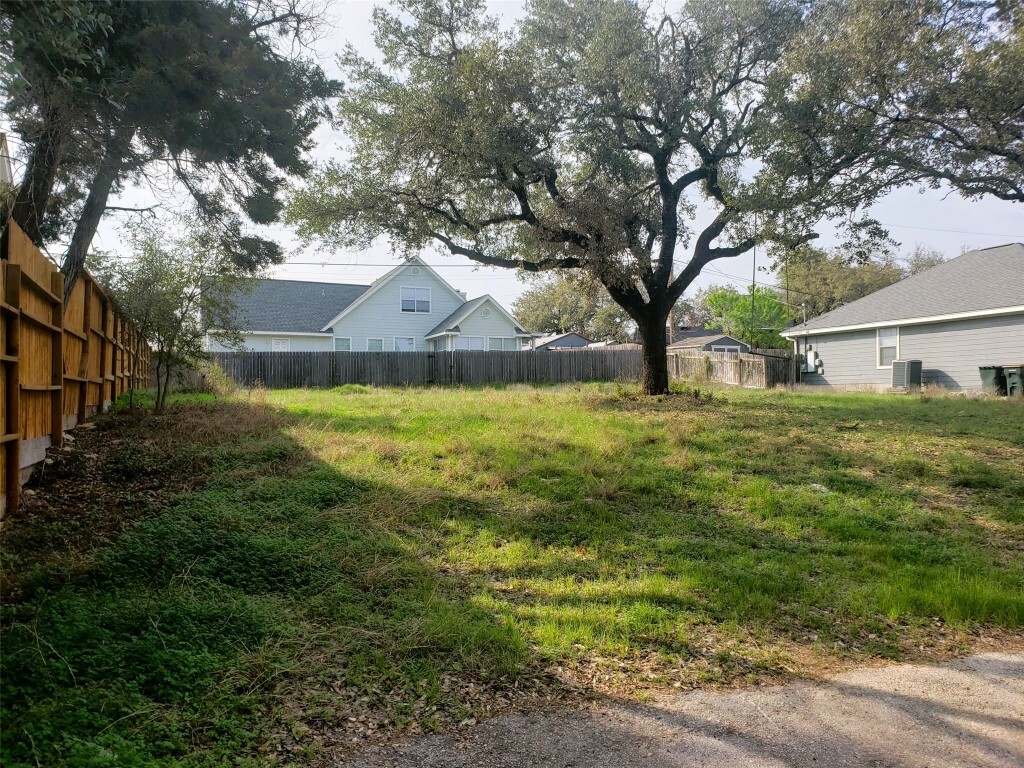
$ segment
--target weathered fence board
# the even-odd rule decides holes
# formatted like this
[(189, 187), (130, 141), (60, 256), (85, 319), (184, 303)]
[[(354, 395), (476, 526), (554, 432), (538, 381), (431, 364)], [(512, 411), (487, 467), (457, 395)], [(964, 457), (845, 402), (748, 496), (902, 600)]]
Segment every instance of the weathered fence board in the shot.
[[(0, 511), (18, 506), (20, 483), (27, 470), (44, 458), (46, 449), (62, 445), (63, 433), (110, 403), (129, 388), (138, 333), (121, 318), (89, 273), (83, 273), (66, 304), (63, 300), (63, 280), (56, 266), (41, 253), (17, 225), (9, 221), (4, 231), (0, 275), (0, 353), (2, 397), (0, 440), (4, 456), (0, 464)], [(148, 381), (150, 358), (148, 345), (142, 344), (138, 369)]]
[[(557, 383), (597, 381), (638, 380), (642, 369), (641, 350), (598, 350), (579, 350), (504, 352), (500, 351), (390, 352), (220, 352), (212, 354), (213, 361), (239, 386), (263, 385), (270, 388), (329, 387), (351, 384), (382, 386), (481, 385), (500, 383)], [(716, 381), (747, 387), (769, 388), (790, 382), (790, 361), (782, 357), (695, 352), (668, 354), (669, 372), (672, 378)]]

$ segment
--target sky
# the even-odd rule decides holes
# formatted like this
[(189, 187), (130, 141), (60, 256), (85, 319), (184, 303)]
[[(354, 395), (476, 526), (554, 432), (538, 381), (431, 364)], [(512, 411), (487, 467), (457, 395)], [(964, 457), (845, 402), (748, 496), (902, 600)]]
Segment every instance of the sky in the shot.
[[(880, 201), (869, 213), (888, 227), (893, 238), (900, 243), (899, 253), (907, 253), (917, 244), (928, 246), (952, 258), (966, 249), (990, 247), (1009, 242), (1024, 242), (1024, 206), (994, 199), (970, 202), (951, 191), (900, 189)], [(289, 262), (270, 271), (272, 277), (300, 280), (367, 284), (399, 264), (399, 259), (384, 242), (359, 251), (330, 251), (314, 246), (302, 250), (292, 232), (281, 226), (269, 230), (286, 248)], [(335, 55), (349, 42), (364, 56), (375, 56), (372, 19), (373, 0), (334, 0), (328, 8), (329, 29), (315, 45), (314, 55), (329, 74), (338, 77)], [(488, 293), (509, 308), (526, 286), (513, 271), (476, 266), (465, 258), (448, 256), (436, 250), (423, 251), (424, 258), (456, 288), (467, 292), (470, 298)], [(691, 287), (689, 292), (712, 284), (732, 285), (742, 290), (750, 284), (756, 259), (758, 284), (774, 282), (774, 276), (762, 269), (767, 266), (763, 252), (713, 262)], [(108, 215), (102, 223), (93, 247), (120, 253), (128, 250), (119, 234), (125, 215)], [(316, 132), (315, 160), (343, 159), (342, 137), (326, 127)], [(129, 189), (110, 205), (144, 207), (159, 201), (163, 207), (173, 207), (174, 197), (155, 198), (148, 191)], [(490, 2), (491, 13), (502, 16), (502, 22), (510, 25), (523, 9), (520, 1)], [(836, 244), (827, 230), (817, 244), (825, 246)]]

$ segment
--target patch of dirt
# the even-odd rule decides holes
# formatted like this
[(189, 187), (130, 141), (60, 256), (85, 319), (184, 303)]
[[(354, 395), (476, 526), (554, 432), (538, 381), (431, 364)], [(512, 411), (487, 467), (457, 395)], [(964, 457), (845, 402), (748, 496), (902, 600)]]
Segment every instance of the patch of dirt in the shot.
[(5, 603), (17, 603), (24, 578), (38, 565), (59, 565), (69, 578), (87, 567), (90, 555), (117, 537), (130, 523), (156, 514), (178, 495), (202, 487), (209, 473), (194, 451), (194, 446), (226, 441), (261, 428), (276, 429), (279, 418), (267, 408), (239, 407), (229, 403), (218, 403), (212, 407), (188, 407), (159, 416), (135, 413), (104, 414), (66, 434), (64, 448), (50, 451), (23, 488), (20, 508), (5, 515), (0, 531), (0, 551), (4, 552), (0, 569), (0, 600)]

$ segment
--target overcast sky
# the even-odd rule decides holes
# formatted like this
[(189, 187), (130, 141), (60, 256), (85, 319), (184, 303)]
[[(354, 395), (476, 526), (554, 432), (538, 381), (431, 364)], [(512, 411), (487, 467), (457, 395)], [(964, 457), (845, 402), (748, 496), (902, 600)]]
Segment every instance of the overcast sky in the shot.
[[(871, 214), (890, 228), (893, 238), (901, 243), (900, 252), (907, 253), (918, 243), (932, 247), (949, 256), (958, 255), (964, 248), (983, 248), (1013, 241), (1024, 242), (1024, 207), (997, 200), (967, 201), (955, 193), (905, 189), (892, 193), (874, 208)], [(273, 232), (287, 246), (290, 263), (274, 269), (271, 275), (289, 279), (367, 284), (397, 264), (399, 259), (382, 243), (361, 251), (331, 252), (316, 248), (300, 251), (294, 237), (283, 227)], [(343, 0), (330, 3), (331, 32), (318, 42), (315, 52), (322, 66), (334, 76), (339, 76), (334, 57), (348, 41), (366, 56), (374, 56), (371, 16), (374, 0)], [(447, 256), (431, 249), (423, 255), (456, 288), (466, 291), (471, 298), (488, 292), (508, 307), (525, 287), (510, 270), (476, 267), (466, 259)], [(694, 288), (715, 284), (732, 284), (741, 289), (750, 283), (754, 256), (750, 255), (714, 262), (696, 282)], [(120, 217), (108, 216), (101, 225), (94, 247), (114, 251), (125, 250), (119, 236)], [(339, 137), (327, 128), (317, 132), (316, 159), (341, 157)], [(521, 11), (521, 3), (508, 0), (491, 3), (492, 12), (511, 22)], [(154, 201), (150, 194), (130, 189), (114, 205), (148, 205)], [(773, 282), (772, 276), (759, 271), (758, 282)], [(827, 231), (819, 244), (832, 245)], [(163, 200), (164, 207), (174, 201)]]

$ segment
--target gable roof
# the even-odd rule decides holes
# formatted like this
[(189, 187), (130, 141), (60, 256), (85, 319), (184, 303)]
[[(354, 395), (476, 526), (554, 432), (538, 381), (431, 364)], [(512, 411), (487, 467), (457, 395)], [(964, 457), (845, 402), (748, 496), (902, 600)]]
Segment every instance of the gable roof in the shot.
[(592, 340), (576, 332), (567, 332), (563, 333), (547, 335), (536, 338), (533, 348), (538, 349), (545, 346), (549, 346), (560, 340), (564, 339), (571, 336), (574, 336), (584, 341), (588, 345), (593, 343)]
[(428, 339), (448, 333), (460, 333), (459, 323), (488, 301), (511, 322), (517, 335), (531, 335), (521, 327), (520, 322), (489, 295), (485, 295), (464, 303), (424, 336)]
[(1024, 244), (1016, 243), (986, 249), (971, 251), (782, 332), (782, 336), (793, 337), (816, 331), (850, 330), (896, 325), (902, 322), (925, 322), (1024, 311)]
[(238, 326), (242, 331), (263, 332), (320, 333), (325, 322), (342, 308), (350, 305), (369, 290), (369, 286), (270, 279), (255, 279), (247, 282), (246, 287), (231, 294)]
[(322, 331), (326, 332), (331, 330), (333, 326), (347, 314), (379, 290), (399, 274), (407, 267), (416, 266), (423, 268), (442, 285), (461, 301), (465, 301), (464, 295), (458, 291), (447, 282), (440, 275), (418, 256), (413, 256), (406, 261), (373, 282), (363, 294), (354, 301), (346, 306), (334, 317), (324, 324)]
[(677, 335), (676, 339), (669, 347), (681, 348), (700, 347), (723, 340), (726, 340), (740, 346), (747, 346), (746, 343), (727, 335), (720, 331), (712, 330), (702, 327), (693, 327), (681, 332)]

